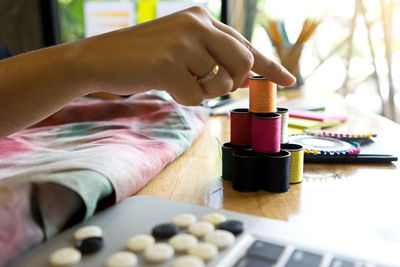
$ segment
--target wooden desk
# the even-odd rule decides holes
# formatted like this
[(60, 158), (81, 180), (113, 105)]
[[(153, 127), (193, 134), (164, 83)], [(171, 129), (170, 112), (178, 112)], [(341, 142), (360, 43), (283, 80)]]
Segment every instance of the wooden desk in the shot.
[[(224, 209), (281, 220), (339, 228), (350, 225), (356, 227), (367, 226), (375, 231), (381, 229), (388, 229), (392, 232), (397, 231), (397, 237), (400, 242), (400, 214), (399, 210), (400, 200), (400, 171), (398, 162), (388, 165), (374, 165), (362, 164), (358, 165), (342, 164), (305, 164), (304, 171), (304, 183), (293, 185), (288, 193), (270, 193), (262, 191), (254, 193), (241, 193), (233, 190), (230, 182), (221, 179), (221, 165), (220, 144), (229, 140), (230, 123), (228, 118), (224, 116), (210, 117), (207, 123), (205, 132), (195, 142), (192, 147), (179, 158), (168, 166), (137, 194), (144, 195), (149, 195), (189, 203)], [(290, 98), (299, 95), (309, 98), (323, 99), (327, 107), (327, 112), (342, 115), (347, 115), (349, 119), (339, 129), (357, 131), (372, 131), (378, 133), (377, 142), (388, 149), (391, 153), (396, 154), (400, 151), (398, 141), (400, 134), (400, 126), (395, 123), (377, 115), (360, 111), (345, 104), (342, 98), (338, 96), (320, 98), (311, 92), (307, 94), (300, 91), (288, 91), (279, 95), (286, 95)]]

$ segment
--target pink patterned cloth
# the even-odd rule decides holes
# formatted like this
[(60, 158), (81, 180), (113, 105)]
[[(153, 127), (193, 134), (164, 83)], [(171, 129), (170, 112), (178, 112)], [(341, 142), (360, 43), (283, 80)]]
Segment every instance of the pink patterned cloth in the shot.
[(114, 203), (119, 202), (132, 195), (144, 186), (168, 164), (185, 151), (202, 132), (209, 111), (201, 107), (184, 107), (173, 101), (167, 101), (161, 95), (154, 93), (142, 93), (124, 100), (98, 100), (83, 98), (68, 105), (45, 120), (32, 127), (0, 140), (0, 266), (27, 249), (74, 223), (92, 215), (101, 201)]

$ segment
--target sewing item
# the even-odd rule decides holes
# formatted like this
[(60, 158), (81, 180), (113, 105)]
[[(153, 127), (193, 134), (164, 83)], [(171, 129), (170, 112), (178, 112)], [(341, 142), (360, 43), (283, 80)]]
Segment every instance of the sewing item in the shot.
[[(143, 253), (145, 261), (149, 263), (155, 264), (158, 263), (162, 263), (174, 257), (174, 250), (171, 245), (170, 245), (166, 243), (157, 243), (145, 249), (144, 253)], [(129, 266), (131, 265), (126, 265)]]
[(232, 109), (230, 113), (231, 137), (230, 142), (222, 145), (222, 178), (226, 180), (232, 180), (233, 189), (243, 192), (253, 192), (258, 191), (261, 187), (265, 190), (273, 192), (285, 192), (289, 190), (290, 158), (290, 152), (281, 149), (281, 143), (288, 142), (287, 134), (289, 113), (288, 108), (276, 107), (276, 84), (260, 76), (252, 76), (249, 83), (250, 90), (249, 109), (243, 108)]
[(252, 147), (254, 151), (265, 153), (275, 153), (280, 151), (281, 122), (281, 116), (277, 113), (259, 113), (257, 114), (253, 114), (252, 131)]
[(181, 256), (175, 259), (172, 265), (172, 267), (185, 267), (189, 266), (194, 267), (205, 267), (205, 262), (204, 264), (203, 260), (198, 257), (189, 255), (184, 255), (186, 256)]
[(240, 108), (231, 110), (230, 115), (230, 123), (231, 129), (230, 133), (231, 137), (231, 144), (242, 146), (251, 145), (252, 125), (252, 116), (248, 109), (244, 108)]
[(224, 230), (218, 229), (208, 234), (204, 237), (204, 241), (213, 244), (217, 246), (219, 250), (222, 250), (230, 246), (234, 243), (235, 239), (235, 237), (231, 232)]
[[(372, 137), (376, 136), (378, 135), (374, 134), (358, 134), (337, 133), (339, 137), (335, 137), (335, 132), (329, 132), (334, 136), (327, 138), (331, 138), (352, 143), (361, 147), (360, 153), (348, 154), (329, 155), (323, 154), (304, 154), (304, 163), (313, 163), (356, 164), (390, 164), (398, 160), (397, 156), (393, 155), (388, 152), (386, 148), (380, 146), (379, 143), (375, 143)], [(371, 137), (362, 137), (366, 135)]]
[(277, 109), (276, 113), (280, 114), (281, 116), (281, 128), (280, 143), (283, 144), (288, 142), (288, 125), (289, 115), (289, 111), (287, 108), (281, 107), (277, 107)]
[(134, 253), (126, 251), (120, 251), (110, 255), (107, 259), (105, 265), (107, 267), (112, 267), (127, 266), (132, 267), (137, 266), (137, 265), (139, 261), (137, 257)]
[(74, 236), (75, 240), (80, 240), (85, 239), (91, 237), (101, 237), (103, 232), (101, 228), (95, 225), (90, 225), (80, 228), (74, 232)]
[(375, 133), (362, 133), (357, 134), (346, 132), (325, 131), (320, 130), (305, 129), (304, 132), (306, 134), (314, 136), (322, 136), (340, 138), (366, 138), (377, 137), (377, 134)]
[(192, 256), (195, 256), (203, 260), (204, 261), (208, 261), (214, 258), (218, 255), (218, 248), (216, 245), (206, 242), (199, 242), (199, 243), (196, 247), (189, 249), (188, 254)]
[(244, 226), (242, 222), (237, 220), (228, 220), (218, 225), (218, 229), (226, 230), (230, 232), (235, 235), (237, 235), (243, 232), (244, 228)]
[(290, 175), (290, 167), (291, 153), (285, 150), (282, 150), (277, 153), (265, 154), (261, 154), (260, 160), (261, 164), (259, 165), (260, 169), (260, 175), (261, 179), (260, 184), (262, 189), (269, 192), (274, 192), (278, 193), (287, 192), (290, 187), (289, 181)]
[(259, 164), (258, 163), (260, 154), (256, 152), (249, 150), (237, 150), (233, 152), (234, 164), (234, 174), (232, 184), (233, 188), (238, 191), (245, 192), (254, 192), (260, 190), (260, 184), (258, 180), (258, 168)]
[(132, 252), (137, 253), (144, 251), (147, 248), (155, 244), (155, 239), (152, 235), (146, 234), (139, 234), (131, 237), (126, 243), (126, 249)]
[(320, 155), (318, 154), (327, 155), (335, 155), (333, 156), (341, 155), (345, 155), (358, 154), (360, 151), (360, 146), (357, 142), (341, 140), (336, 138), (322, 136), (318, 136), (306, 135), (303, 134), (299, 135), (295, 135), (289, 136), (289, 142), (301, 145), (304, 147), (304, 153), (309, 154)]
[(302, 183), (303, 179), (304, 155), (304, 150), (302, 146), (297, 144), (282, 144), (280, 149), (288, 151), (291, 153), (290, 170), (290, 178), (289, 180), (290, 184)]
[(228, 180), (232, 181), (233, 179), (234, 174), (233, 159), (233, 152), (237, 150), (244, 149), (250, 149), (250, 146), (238, 146), (233, 144), (229, 142), (222, 144), (222, 177), (224, 180)]
[(152, 234), (155, 238), (162, 239), (166, 239), (171, 237), (175, 235), (179, 232), (179, 228), (177, 225), (170, 223), (165, 223), (161, 224), (154, 226), (152, 230)]
[(185, 229), (192, 224), (197, 221), (197, 220), (196, 216), (190, 213), (183, 213), (175, 216), (173, 218), (171, 222), (176, 225), (181, 229)]
[(249, 78), (249, 106), (250, 112), (257, 113), (267, 113), (276, 111), (276, 84), (272, 82), (261, 76), (253, 76)]
[(76, 264), (81, 260), (82, 256), (81, 252), (78, 250), (74, 248), (69, 247), (65, 247), (58, 250), (54, 252), (50, 255), (49, 260), (51, 266), (66, 266)]
[(102, 249), (104, 242), (102, 237), (88, 237), (90, 238), (83, 239), (76, 241), (74, 245), (76, 249), (78, 249), (83, 255), (87, 254), (91, 254), (99, 251)]
[(168, 243), (173, 247), (175, 252), (178, 253), (185, 253), (191, 248), (197, 246), (198, 242), (198, 239), (193, 235), (186, 233), (180, 233), (168, 239)]
[(211, 223), (204, 221), (197, 221), (189, 226), (188, 229), (188, 233), (189, 233), (199, 238), (201, 238), (203, 237), (210, 232), (214, 231), (215, 230), (215, 226)]
[(216, 227), (221, 223), (225, 221), (226, 221), (226, 216), (220, 213), (214, 212), (213, 213), (209, 213), (205, 215), (202, 217), (202, 221), (205, 221), (211, 223)]

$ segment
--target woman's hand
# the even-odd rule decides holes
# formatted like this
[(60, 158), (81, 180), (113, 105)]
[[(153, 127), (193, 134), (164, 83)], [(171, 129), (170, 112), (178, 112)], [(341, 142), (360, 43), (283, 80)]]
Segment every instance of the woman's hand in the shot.
[[(70, 102), (87, 94), (105, 91), (114, 94), (132, 94), (151, 89), (166, 90), (180, 103), (187, 105), (196, 105), (206, 98), (213, 98), (234, 90), (242, 84), (251, 70), (281, 85), (290, 85), (295, 82), (294, 77), (278, 64), (265, 57), (260, 53), (236, 31), (212, 18), (204, 8), (194, 7), (189, 9), (140, 25), (77, 41), (34, 51), (0, 61), (0, 138), (27, 127), (49, 116)], [(218, 64), (219, 70), (206, 81), (204, 79)]]
[[(243, 37), (233, 29), (214, 19), (203, 7), (193, 7), (186, 10), (155, 20), (132, 27), (85, 39), (72, 44), (76, 49), (77, 62), (85, 73), (91, 92), (100, 91), (105, 91), (115, 94), (130, 94), (151, 89), (165, 90), (173, 96), (179, 103), (187, 105), (196, 105), (206, 98), (212, 98), (222, 95), (239, 87), (246, 79), (248, 74), (251, 70), (281, 85), (287, 86), (295, 83), (295, 78), (281, 66), (261, 54)], [(216, 64), (220, 67), (217, 74), (207, 81), (200, 83), (198, 79), (205, 76), (214, 68)]]

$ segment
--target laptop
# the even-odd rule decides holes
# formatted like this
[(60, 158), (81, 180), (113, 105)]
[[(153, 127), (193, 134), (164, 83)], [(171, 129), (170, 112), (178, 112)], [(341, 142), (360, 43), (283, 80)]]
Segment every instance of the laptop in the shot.
[[(192, 213), (199, 221), (206, 214), (215, 212), (225, 215), (228, 220), (234, 220), (242, 222), (245, 230), (235, 236), (235, 241), (229, 247), (219, 251), (217, 256), (206, 262), (204, 266), (233, 267), (281, 266), (294, 267), (310, 267), (317, 266), (338, 267), (363, 266), (367, 267), (400, 266), (400, 243), (394, 241), (387, 236), (377, 236), (355, 230), (353, 235), (348, 235), (349, 231), (344, 231), (327, 227), (313, 227), (312, 222), (308, 225), (301, 225), (228, 211), (223, 209), (216, 209), (163, 199), (146, 196), (134, 196), (63, 232), (29, 251), (9, 264), (10, 267), (33, 266), (49, 266), (49, 256), (58, 249), (65, 247), (73, 247), (74, 241), (73, 235), (76, 230), (84, 226), (91, 225), (99, 226), (103, 231), (104, 246), (100, 251), (87, 255), (83, 255), (80, 261), (72, 266), (89, 266), (94, 267), (104, 266), (109, 256), (119, 251), (126, 251), (126, 241), (132, 236), (139, 234), (150, 234), (153, 227), (158, 224), (170, 222), (175, 215), (183, 213)], [(176, 253), (171, 259), (159, 264), (147, 263), (142, 254), (137, 252), (138, 262), (136, 266), (153, 267), (160, 267), (173, 266), (175, 260), (183, 254)], [(167, 240), (157, 240), (157, 242), (167, 242)]]

